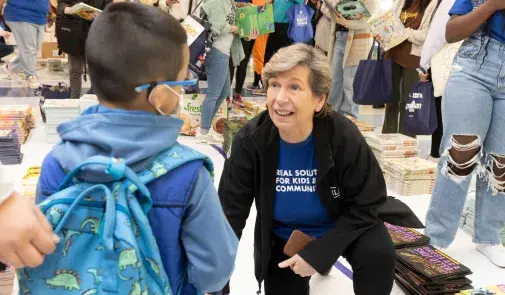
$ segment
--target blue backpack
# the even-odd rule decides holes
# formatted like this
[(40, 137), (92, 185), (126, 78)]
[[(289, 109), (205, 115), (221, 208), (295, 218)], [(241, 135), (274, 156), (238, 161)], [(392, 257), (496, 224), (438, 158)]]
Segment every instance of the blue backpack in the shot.
[[(39, 205), (61, 240), (55, 252), (47, 257), (42, 265), (33, 269), (24, 269), (19, 271), (20, 294), (41, 295), (72, 295), (111, 294), (134, 295), (172, 295), (171, 287), (160, 256), (156, 241), (147, 217), (152, 204), (151, 196), (146, 184), (191, 161), (203, 161), (207, 169), (213, 174), (213, 163), (205, 156), (185, 146), (177, 144), (171, 148), (159, 154), (147, 165), (145, 170), (137, 174), (127, 167), (123, 159), (113, 159), (101, 156), (91, 157), (70, 173), (56, 193)], [(88, 183), (74, 181), (74, 177), (84, 168), (90, 166), (94, 168), (103, 166), (105, 175), (115, 180), (108, 183)]]

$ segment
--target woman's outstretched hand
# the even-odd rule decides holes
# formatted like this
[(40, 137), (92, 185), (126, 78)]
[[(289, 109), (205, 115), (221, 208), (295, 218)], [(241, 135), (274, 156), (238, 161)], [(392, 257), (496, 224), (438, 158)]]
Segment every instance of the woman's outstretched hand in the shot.
[(285, 268), (290, 267), (293, 271), (295, 273), (302, 277), (309, 277), (314, 275), (317, 273), (315, 269), (310, 265), (302, 258), (298, 255), (296, 255), (291, 258), (280, 263), (279, 266), (281, 268)]

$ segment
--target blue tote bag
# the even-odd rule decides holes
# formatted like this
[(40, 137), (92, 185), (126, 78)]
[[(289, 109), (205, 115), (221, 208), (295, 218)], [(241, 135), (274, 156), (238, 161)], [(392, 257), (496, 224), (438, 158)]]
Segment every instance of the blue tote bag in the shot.
[(432, 82), (418, 82), (413, 87), (406, 101), (404, 125), (407, 131), (415, 135), (432, 135), (438, 126), (436, 111), (436, 104)]
[(367, 60), (361, 60), (356, 73), (353, 85), (354, 95), (353, 99), (356, 104), (361, 105), (380, 105), (391, 102), (392, 96), (392, 61), (389, 59), (384, 59), (382, 54), (380, 44), (377, 48), (377, 60), (373, 60), (372, 56), (376, 41), (374, 40)]
[(313, 39), (314, 35), (313, 27), (311, 21), (315, 11), (310, 7), (305, 4), (297, 4), (287, 10), (286, 14), (289, 18), (290, 22), (289, 21), (288, 37), (295, 43), (306, 43)]

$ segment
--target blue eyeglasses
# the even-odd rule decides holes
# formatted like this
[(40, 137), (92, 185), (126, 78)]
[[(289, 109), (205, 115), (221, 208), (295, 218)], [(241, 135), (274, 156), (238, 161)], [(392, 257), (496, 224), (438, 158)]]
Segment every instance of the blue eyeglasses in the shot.
[(176, 86), (188, 87), (196, 85), (198, 81), (197, 79), (191, 79), (193, 80), (177, 81), (172, 81), (154, 82), (136, 87), (135, 90), (137, 93), (141, 93), (143, 91), (150, 89), (152, 90), (155, 87), (159, 85)]

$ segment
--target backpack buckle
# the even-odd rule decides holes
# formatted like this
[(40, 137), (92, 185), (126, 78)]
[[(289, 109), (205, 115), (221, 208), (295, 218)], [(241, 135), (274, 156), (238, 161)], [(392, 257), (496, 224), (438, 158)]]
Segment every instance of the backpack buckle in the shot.
[(123, 159), (116, 158), (112, 158), (105, 172), (109, 175), (116, 181), (122, 179), (124, 176), (126, 168), (125, 160)]

